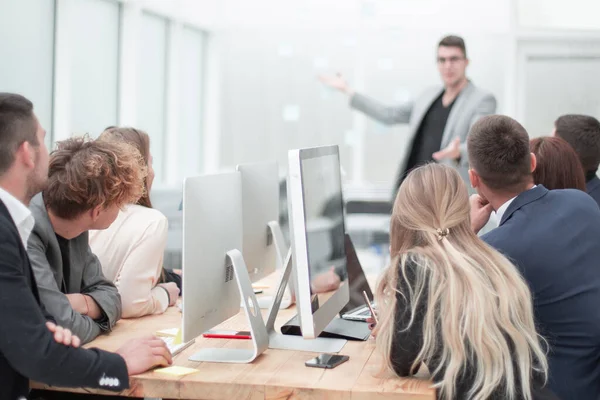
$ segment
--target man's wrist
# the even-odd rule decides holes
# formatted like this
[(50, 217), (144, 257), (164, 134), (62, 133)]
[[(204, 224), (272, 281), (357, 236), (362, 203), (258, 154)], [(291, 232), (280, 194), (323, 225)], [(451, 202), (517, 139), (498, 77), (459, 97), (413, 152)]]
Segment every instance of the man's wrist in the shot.
[(167, 304), (170, 305), (171, 303), (171, 299), (170, 294), (168, 290), (168, 289), (161, 285), (159, 285), (157, 286), (164, 290), (167, 296), (167, 300), (168, 298)]
[(67, 294), (67, 297), (72, 308), (75, 311), (82, 315), (87, 315), (87, 304), (85, 300), (85, 295), (78, 293), (74, 293), (72, 294)]
[(88, 297), (87, 295), (83, 295), (82, 294), (85, 305), (85, 313), (84, 311), (83, 315), (89, 315), (89, 312), (90, 308), (88, 302)]

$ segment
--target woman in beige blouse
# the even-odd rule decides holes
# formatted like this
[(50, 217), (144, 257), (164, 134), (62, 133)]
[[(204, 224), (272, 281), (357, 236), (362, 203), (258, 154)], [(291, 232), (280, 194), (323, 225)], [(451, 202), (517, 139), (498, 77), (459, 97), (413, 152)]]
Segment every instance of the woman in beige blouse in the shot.
[(175, 282), (159, 283), (163, 270), (163, 256), (166, 245), (168, 225), (167, 218), (159, 211), (152, 208), (149, 196), (154, 176), (149, 136), (145, 132), (132, 128), (120, 128), (112, 127), (105, 130), (97, 140), (122, 140), (134, 145), (140, 152), (147, 165), (148, 173), (145, 184), (145, 193), (136, 204), (129, 204), (121, 211), (113, 224), (106, 230), (89, 232), (90, 247), (100, 260), (104, 275), (115, 283), (121, 296), (123, 309), (122, 318), (134, 318), (152, 314), (161, 314), (170, 306), (175, 304), (179, 295), (179, 290)]

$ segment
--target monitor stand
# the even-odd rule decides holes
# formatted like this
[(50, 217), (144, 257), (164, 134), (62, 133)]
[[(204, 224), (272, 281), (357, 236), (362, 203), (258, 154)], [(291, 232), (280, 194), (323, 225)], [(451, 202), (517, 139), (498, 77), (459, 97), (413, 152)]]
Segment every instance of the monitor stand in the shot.
[[(268, 234), (267, 241), (269, 245), (274, 245), (276, 252), (276, 271), (283, 271), (284, 261), (289, 249), (286, 243), (280, 226), (278, 221), (270, 221), (267, 228)], [(280, 304), (280, 308), (287, 308), (295, 302), (293, 287), (293, 276), (290, 276), (291, 282), (286, 288), (284, 297)], [(269, 309), (274, 300), (274, 296), (268, 295), (264, 295), (258, 298), (261, 309)]]
[(274, 300), (269, 310), (266, 328), (269, 338), (269, 348), (277, 349), (303, 351), (323, 353), (338, 353), (348, 341), (344, 339), (324, 338), (305, 339), (301, 336), (287, 335), (281, 334), (275, 331), (274, 324), (279, 310), (280, 304), (289, 281), (292, 268), (292, 253), (290, 248), (284, 261), (284, 268)]
[(247, 268), (240, 250), (235, 249), (227, 252), (227, 262), (232, 264), (240, 293), (244, 307), (243, 307), (250, 326), (251, 336), (252, 348), (248, 349), (208, 348), (203, 349), (189, 357), (190, 361), (233, 363), (249, 363), (253, 361), (268, 348), (269, 342), (269, 338), (251, 283)]
[(269, 236), (267, 240), (273, 243), (275, 246), (277, 258), (276, 263), (277, 269), (280, 269), (283, 265), (285, 258), (287, 254), (287, 245), (286, 247), (284, 236), (278, 221), (272, 221), (268, 223), (268, 234)]

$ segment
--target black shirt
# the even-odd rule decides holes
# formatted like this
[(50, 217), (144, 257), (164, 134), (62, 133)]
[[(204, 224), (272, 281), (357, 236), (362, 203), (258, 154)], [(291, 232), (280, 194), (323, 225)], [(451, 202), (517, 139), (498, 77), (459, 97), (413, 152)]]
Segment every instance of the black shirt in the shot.
[(70, 293), (69, 290), (70, 265), (70, 241), (59, 235), (57, 233), (56, 236), (60, 248), (63, 267), (63, 280), (62, 284), (61, 291), (66, 294)]
[(404, 167), (404, 171), (400, 171), (399, 178), (396, 187), (397, 190), (405, 176), (414, 168), (433, 160), (432, 154), (440, 150), (443, 136), (448, 117), (455, 102), (456, 98), (445, 108), (442, 101), (445, 90), (432, 104), (422, 119), (420, 126), (413, 140), (407, 164)]
[[(67, 239), (57, 234), (56, 235), (57, 239), (61, 253), (63, 273), (63, 281), (60, 288), (61, 292), (65, 294), (76, 293), (83, 293), (80, 291), (84, 288), (78, 288), (74, 291), (70, 291), (70, 271), (71, 267), (70, 248), (70, 240)], [(103, 331), (107, 331), (109, 324), (108, 318), (103, 309), (102, 311), (102, 315), (99, 320), (95, 320)]]
[[(409, 287), (401, 272), (402, 267), (398, 266), (398, 290), (395, 295), (397, 300), (394, 324), (395, 329), (392, 341), (391, 356), (392, 367), (399, 376), (409, 376), (418, 371), (411, 371), (411, 367), (418, 355), (424, 343), (423, 332), (423, 325), (427, 310), (427, 300), (428, 286), (426, 285), (416, 307), (415, 316), (410, 328), (406, 329), (410, 322), (411, 316), (410, 304), (401, 293), (409, 294)], [(455, 386), (455, 399), (467, 399), (469, 390), (472, 386), (475, 378), (475, 361), (467, 366), (459, 376)], [(537, 400), (559, 400), (556, 396), (541, 384), (541, 377), (532, 380), (532, 399)], [(437, 337), (436, 341), (437, 345), (432, 359), (425, 361), (429, 371), (434, 372), (440, 364), (442, 359), (442, 337)], [(416, 265), (407, 265), (407, 278), (413, 286), (416, 279)], [(497, 388), (489, 400), (505, 400), (507, 396), (502, 388)], [(444, 375), (446, 369), (442, 367), (440, 371), (431, 377), (434, 383), (439, 383)], [(517, 375), (517, 387), (521, 386)], [(436, 397), (440, 398), (439, 391)], [(441, 330), (437, 329), (439, 335)], [(531, 372), (534, 376), (538, 374)]]

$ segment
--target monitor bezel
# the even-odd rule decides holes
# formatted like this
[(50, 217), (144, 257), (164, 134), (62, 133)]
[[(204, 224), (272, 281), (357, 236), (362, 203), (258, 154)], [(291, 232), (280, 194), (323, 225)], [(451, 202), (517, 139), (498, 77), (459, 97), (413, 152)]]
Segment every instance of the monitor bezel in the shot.
[[(302, 336), (307, 339), (315, 339), (340, 312), (349, 300), (349, 285), (347, 280), (322, 304), (313, 312), (312, 300), (313, 296), (310, 285), (310, 278), (306, 224), (305, 202), (303, 188), (302, 164), (304, 160), (335, 155), (340, 163), (339, 147), (336, 145), (290, 150), (288, 154), (289, 167), (288, 182), (288, 201), (293, 267), (296, 289), (296, 300)], [(341, 189), (342, 187), (340, 168), (338, 174)], [(345, 231), (345, 223), (343, 219), (342, 223)], [(342, 197), (342, 208), (343, 206), (343, 192)]]

